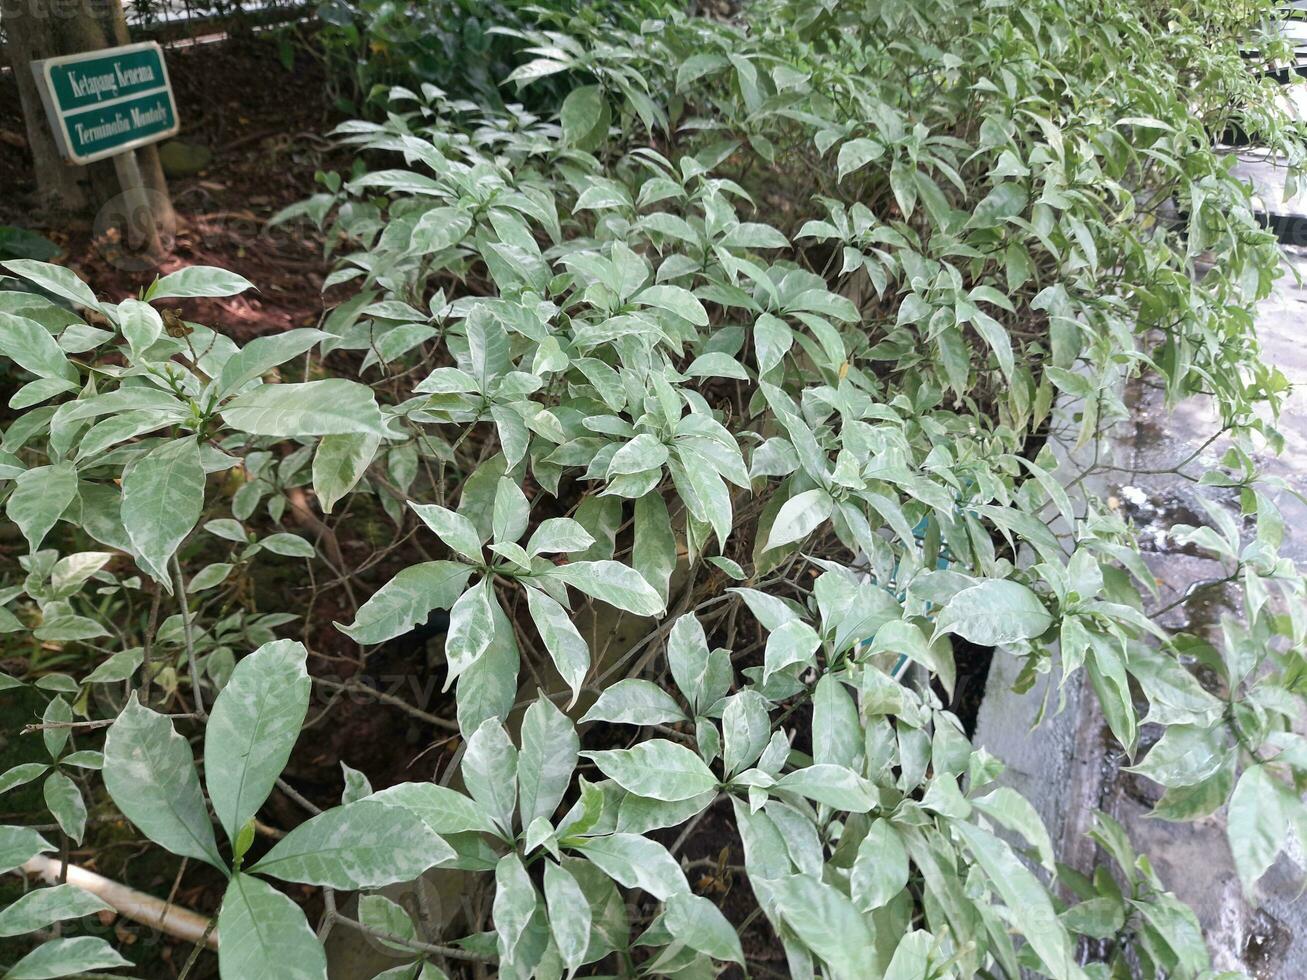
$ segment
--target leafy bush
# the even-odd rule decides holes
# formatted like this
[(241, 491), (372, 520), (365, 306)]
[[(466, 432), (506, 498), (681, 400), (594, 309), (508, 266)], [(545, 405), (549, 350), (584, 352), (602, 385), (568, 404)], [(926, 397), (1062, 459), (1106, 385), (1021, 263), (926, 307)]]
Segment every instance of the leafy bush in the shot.
[[(166, 275), (139, 300), (104, 304), (68, 271), (30, 261), (5, 264), (47, 294), (0, 294), (0, 352), (35, 378), (14, 394), (0, 462), (8, 515), (29, 545), (0, 627), (65, 652), (36, 670), (50, 760), (5, 774), (8, 786), (45, 777), (45, 798), (65, 837), (82, 840), (87, 809), (113, 806), (155, 843), (230, 876), (218, 918), (224, 977), (324, 977), (325, 958), (303, 912), (268, 879), (319, 886), (327, 897), (319, 936), (341, 925), (383, 939), (404, 961), (386, 975), (433, 977), (493, 961), (502, 976), (711, 976), (724, 964), (775, 973), (778, 943), (791, 976), (1197, 976), (1211, 969), (1197, 922), (1105, 815), (1094, 834), (1117, 868), (1089, 879), (1057, 867), (1047, 830), (949, 708), (965, 641), (1023, 660), (1023, 685), (1056, 670), (1059, 688), (1086, 679), (1122, 749), (1134, 757), (1144, 722), (1161, 730), (1136, 771), (1166, 787), (1157, 816), (1191, 821), (1228, 805), (1234, 859), (1249, 891), (1303, 821), (1301, 576), (1277, 551), (1284, 530), (1255, 454), (1280, 442), (1272, 424), (1285, 379), (1258, 359), (1251, 309), (1271, 288), (1279, 253), (1211, 139), (1234, 122), (1296, 156), (1293, 131), (1239, 55), (1238, 38), (1269, 6), (1220, 29), (1122, 2), (819, 4), (760, 3), (741, 27), (677, 15), (626, 31), (587, 18), (535, 35), (510, 81), (568, 80), (559, 121), (472, 107), (421, 83), (393, 89), (387, 118), (340, 128), (366, 165), (284, 216), (321, 222), (340, 251), (329, 285), (348, 294), (315, 328), (237, 343), (151, 303), (235, 294), (250, 284), (216, 269)], [(1125, 412), (1121, 386), (1135, 377), (1217, 404), (1230, 448), (1208, 474), (1211, 525), (1172, 532), (1223, 562), (1245, 605), (1216, 638), (1169, 630), (1131, 527), (1101, 500), (1070, 496), (1101, 464), (1071, 473), (1055, 446), (1092, 443)], [(309, 656), (360, 664), (417, 632), (445, 632), (435, 705), (372, 695), (460, 743), (440, 777), (381, 789), (346, 768), (344, 798), (266, 846), (255, 819), (287, 763), (318, 683), (324, 698), (367, 691), (308, 668)], [(467, 898), (446, 920), (420, 920), (374, 890), (426, 873)], [(314, 602), (259, 615), (251, 594), (260, 574), (305, 561)], [(95, 970), (120, 962), (107, 943), (79, 936), (32, 953)], [(53, 846), (29, 828), (7, 827), (0, 842), (11, 867)], [(347, 546), (384, 515), (395, 527), (368, 558)], [(325, 588), (336, 598), (345, 655), (315, 605)], [(61, 897), (33, 925), (83, 914)], [(202, 747), (202, 782), (183, 731)], [(349, 914), (336, 892), (366, 892)]]
[[(513, 34), (536, 27), (555, 17), (583, 16), (592, 21), (637, 23), (641, 14), (653, 15), (671, 7), (662, 0), (626, 0), (617, 4), (606, 0), (556, 0), (542, 7), (519, 0), (425, 0), (402, 4), (391, 0), (325, 0), (317, 6), (317, 26), (301, 46), (324, 59), (337, 92), (337, 102), (346, 112), (355, 107), (384, 111), (388, 89), (395, 84), (434, 84), (454, 95), (474, 97), (481, 103), (503, 107), (497, 84), (513, 67), (523, 43)], [(288, 40), (283, 43), (283, 53), (294, 56)]]

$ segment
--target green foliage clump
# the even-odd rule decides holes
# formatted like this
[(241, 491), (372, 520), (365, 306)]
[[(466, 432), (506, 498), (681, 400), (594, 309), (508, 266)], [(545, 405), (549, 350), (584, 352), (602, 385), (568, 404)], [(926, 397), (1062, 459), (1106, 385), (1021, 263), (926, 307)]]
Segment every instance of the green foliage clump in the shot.
[[(658, 12), (667, 6), (660, 0), (554, 0), (545, 7), (523, 0), (420, 0), (404, 3), (387, 0), (325, 0), (317, 5), (316, 22), (310, 35), (302, 38), (299, 48), (323, 60), (339, 106), (347, 112), (355, 107), (384, 113), (389, 88), (395, 84), (432, 84), (452, 95), (473, 98), (479, 103), (503, 108), (498, 83), (514, 68), (523, 43), (517, 35), (554, 18), (581, 17), (592, 23), (638, 23), (641, 14)], [(554, 106), (566, 91), (535, 92), (538, 101)], [(287, 35), (282, 38), (283, 55), (294, 58), (296, 49)]]
[[(1281, 442), (1272, 422), (1286, 381), (1258, 359), (1252, 308), (1271, 289), (1279, 254), (1212, 140), (1236, 125), (1297, 160), (1296, 134), (1239, 51), (1270, 3), (1227, 23), (1200, 21), (1189, 7), (1067, 1), (772, 2), (729, 24), (673, 13), (626, 28), (586, 15), (518, 33), (523, 59), (505, 82), (566, 90), (556, 117), (462, 103), (420, 77), (390, 90), (386, 118), (340, 127), (364, 164), (288, 213), (327, 228), (338, 264), (326, 286), (344, 295), (320, 324), (244, 344), (151, 304), (240, 293), (241, 277), (198, 267), (161, 278), (138, 300), (107, 304), (67, 271), (30, 261), (5, 264), (43, 293), (0, 294), (0, 352), (33, 378), (14, 394), (0, 462), (7, 512), (30, 551), (0, 606), (0, 628), (73, 652), (33, 682), (48, 698), (45, 762), (3, 777), (11, 785), (46, 778), (45, 799), (65, 836), (82, 839), (88, 794), (167, 850), (212, 865), (229, 878), (218, 916), (224, 977), (325, 977), (320, 936), (342, 925), (385, 941), (396, 977), (459, 975), (489, 961), (502, 977), (712, 976), (730, 964), (802, 977), (1202, 976), (1211, 969), (1198, 924), (1106, 815), (1093, 833), (1117, 869), (1088, 879), (1057, 865), (1047, 829), (950, 710), (962, 640), (1023, 661), (1022, 682), (1088, 683), (1121, 749), (1135, 757), (1145, 721), (1163, 730), (1135, 770), (1164, 787), (1158, 817), (1197, 820), (1227, 805), (1234, 860), (1249, 892), (1304, 821), (1302, 577), (1278, 552), (1284, 528), (1255, 455)], [(1201, 481), (1238, 506), (1210, 505), (1211, 525), (1172, 532), (1223, 563), (1244, 604), (1214, 638), (1163, 628), (1155, 584), (1127, 521), (1080, 486), (1063, 444), (1087, 448), (1127, 413), (1121, 388), (1136, 378), (1216, 404), (1230, 448)], [(327, 698), (356, 688), (307, 667), (328, 643), (361, 665), (448, 616), (433, 703), (376, 697), (460, 741), (458, 757), (438, 778), (381, 789), (346, 767), (344, 797), (267, 847), (255, 822), (308, 718), (314, 683)], [(257, 614), (250, 582), (291, 561), (326, 579), (341, 621), (329, 632), (314, 603)], [(374, 890), (425, 874), (466, 898), (456, 915), (419, 918)], [(331, 898), (319, 930), (269, 879), (364, 894), (349, 915)], [(397, 544), (361, 561), (340, 541), (362, 519), (392, 521)], [(5, 827), (0, 846), (13, 865), (53, 848), (31, 828)], [(81, 970), (115, 965), (110, 946), (46, 947)], [(77, 721), (113, 720), (96, 752)], [(53, 902), (42, 925), (85, 912)]]

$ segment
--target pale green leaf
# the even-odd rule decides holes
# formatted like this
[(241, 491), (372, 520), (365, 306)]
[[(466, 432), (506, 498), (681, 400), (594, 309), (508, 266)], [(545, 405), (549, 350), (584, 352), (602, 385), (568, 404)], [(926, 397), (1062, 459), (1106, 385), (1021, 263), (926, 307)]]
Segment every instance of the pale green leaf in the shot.
[(219, 969), (221, 980), (327, 980), (327, 965), (325, 953), (297, 904), (265, 882), (248, 874), (235, 874), (226, 888), (218, 920), (218, 934), (220, 941)]
[(191, 266), (166, 275), (151, 285), (147, 292), (147, 298), (151, 300), (170, 298), (215, 298), (235, 295), (252, 288), (253, 284), (240, 275), (220, 268), (204, 266)]
[(315, 494), (324, 513), (331, 513), (335, 504), (357, 485), (376, 455), (381, 439), (376, 433), (345, 433), (323, 436), (313, 457), (312, 478)]
[(486, 719), (468, 739), (461, 766), (461, 771), (466, 785), (473, 798), (492, 819), (505, 835), (511, 834), (518, 787), (518, 753), (498, 719)]
[(543, 643), (558, 671), (572, 692), (572, 701), (568, 704), (574, 703), (581, 690), (590, 667), (591, 658), (587, 643), (573, 623), (570, 615), (558, 602), (539, 590), (528, 587), (526, 591), (528, 610)]
[(987, 579), (957, 593), (945, 604), (936, 622), (936, 634), (954, 633), (973, 643), (984, 646), (996, 646), (1035, 638), (1044, 633), (1053, 623), (1052, 617), (1034, 592), (1020, 583), (1004, 579)]
[(636, 725), (650, 725), (667, 724), (685, 720), (685, 713), (670, 694), (654, 683), (640, 678), (626, 678), (604, 689), (596, 701), (580, 720), (582, 724), (592, 721), (603, 721)]
[(347, 890), (374, 888), (401, 881), (412, 880), (431, 867), (453, 858), (455, 852), (419, 817), (403, 806), (390, 806), (368, 797), (357, 802), (325, 810), (294, 829), (249, 870), (287, 880)]
[(55, 886), (34, 889), (21, 897), (0, 912), (0, 937), (12, 937), (34, 932), (56, 922), (77, 918), (110, 909), (109, 905), (89, 892), (71, 884), (60, 884)]
[(592, 761), (606, 775), (628, 791), (637, 795), (665, 801), (685, 800), (716, 788), (718, 784), (716, 777), (699, 756), (688, 748), (666, 739), (652, 739), (628, 749), (584, 752), (584, 756)]
[(184, 436), (156, 447), (138, 459), (125, 471), (122, 481), (122, 522), (145, 570), (171, 590), (171, 579), (168, 564), (177, 548), (198, 522), (204, 507), (205, 476), (199, 445), (194, 436)]
[(213, 706), (207, 723), (204, 747), (205, 780), (215, 814), (231, 841), (263, 804), (288, 760), (306, 715), (312, 686), (306, 669), (307, 651), (298, 641), (278, 640), (265, 644), (239, 661)]
[(651, 616), (663, 612), (664, 604), (660, 596), (636, 570), (617, 561), (601, 560), (574, 562), (557, 567), (550, 573), (584, 593), (625, 611), (642, 616)]
[(543, 881), (551, 935), (569, 972), (574, 972), (584, 963), (590, 940), (592, 917), (590, 905), (584, 893), (571, 874), (553, 861), (546, 860)]
[(175, 731), (169, 719), (139, 704), (134, 694), (111, 727), (105, 739), (103, 776), (106, 789), (123, 815), (154, 842), (179, 855), (197, 858), (224, 869), (225, 863), (219, 856), (189, 742)]
[(285, 437), (327, 436), (352, 433), (384, 435), (383, 420), (371, 388), (340, 377), (310, 382), (289, 384), (262, 384), (234, 398), (221, 409), (222, 419), (233, 428), (254, 435)]
[(354, 622), (348, 626), (336, 624), (338, 628), (356, 642), (362, 644), (380, 643), (406, 633), (425, 621), (433, 610), (451, 608), (463, 593), (472, 569), (465, 564), (449, 561), (431, 561), (405, 568), (377, 591), (359, 608)]
[(707, 899), (687, 891), (677, 893), (667, 898), (663, 921), (667, 929), (676, 940), (697, 951), (718, 960), (744, 963), (742, 947), (734, 927), (715, 904)]
[(5, 980), (46, 980), (133, 965), (102, 938), (90, 936), (54, 939), (40, 945), (24, 956), (4, 974)]
[(33, 552), (37, 550), (47, 534), (77, 496), (77, 470), (71, 462), (61, 462), (50, 465), (31, 468), (20, 474), (6, 504), (6, 514), (22, 533)]

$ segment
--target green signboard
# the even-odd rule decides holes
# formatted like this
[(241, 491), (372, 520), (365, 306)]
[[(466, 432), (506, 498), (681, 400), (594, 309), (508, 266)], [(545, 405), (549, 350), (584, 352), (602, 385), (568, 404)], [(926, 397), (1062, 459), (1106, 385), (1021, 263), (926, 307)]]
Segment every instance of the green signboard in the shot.
[(179, 127), (174, 99), (161, 49), (151, 42), (37, 61), (32, 64), (60, 150), (72, 163), (83, 164), (114, 155), (174, 135)]

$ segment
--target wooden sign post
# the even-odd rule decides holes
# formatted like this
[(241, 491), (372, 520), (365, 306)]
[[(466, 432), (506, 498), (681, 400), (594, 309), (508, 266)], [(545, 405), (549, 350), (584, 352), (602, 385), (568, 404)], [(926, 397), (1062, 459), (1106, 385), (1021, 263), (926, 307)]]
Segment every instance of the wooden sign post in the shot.
[(155, 240), (154, 219), (133, 150), (176, 134), (179, 129), (176, 105), (162, 51), (157, 43), (146, 42), (31, 62), (58, 149), (70, 162), (81, 165), (111, 157), (132, 219), (144, 219), (150, 240)]

